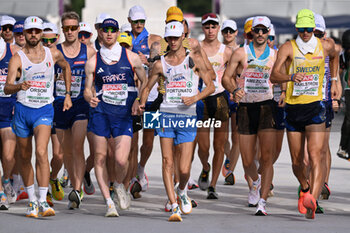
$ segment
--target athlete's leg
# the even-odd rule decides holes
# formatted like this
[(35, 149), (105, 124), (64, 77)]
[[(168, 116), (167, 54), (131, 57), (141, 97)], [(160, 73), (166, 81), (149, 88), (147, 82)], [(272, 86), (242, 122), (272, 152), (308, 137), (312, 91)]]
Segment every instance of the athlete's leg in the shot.
[(36, 147), (35, 151), (36, 157), (36, 177), (38, 184), (39, 187), (48, 187), (49, 183), (50, 171), (50, 167), (48, 159), (48, 144), (50, 139), (51, 131), (51, 126), (45, 125), (38, 125), (38, 126), (34, 128), (35, 147)]
[(258, 180), (258, 175), (256, 166), (254, 161), (256, 152), (256, 146), (257, 136), (256, 134), (250, 135), (239, 134), (239, 143), (241, 154), (242, 161), (245, 173), (245, 176), (250, 178), (254, 181)]
[(110, 198), (109, 186), (108, 181), (108, 176), (106, 167), (107, 149), (107, 139), (104, 137), (98, 136), (92, 133), (93, 136), (92, 136), (94, 144), (94, 165), (95, 175), (102, 194), (105, 199)]
[(325, 182), (326, 183), (328, 183), (329, 179), (330, 172), (331, 166), (331, 154), (329, 144), (330, 137), (330, 133), (331, 127), (327, 127), (326, 130), (324, 139), (324, 143), (322, 148), (322, 152), (320, 153), (324, 154), (325, 158), (326, 165)]
[(236, 118), (236, 113), (232, 113), (231, 118), (231, 138), (232, 144), (229, 158), (230, 162), (229, 170), (234, 171), (235, 168), (238, 160), (240, 151), (239, 146), (239, 138), (237, 125)]
[(4, 128), (0, 129), (0, 134), (2, 145), (2, 154), (1, 159), (3, 167), (3, 176), (5, 180), (9, 179), (12, 171), (15, 165), (15, 158), (14, 156), (16, 144), (16, 137), (11, 128), (7, 127), (8, 128)]
[(94, 154), (93, 141), (93, 137), (92, 132), (87, 132), (87, 137), (89, 145), (89, 148), (90, 154), (86, 160), (86, 171), (89, 172), (93, 169), (94, 165)]
[(210, 167), (209, 168), (208, 162), (210, 146), (210, 128), (202, 127), (197, 129), (198, 148), (198, 155), (202, 164), (204, 171), (209, 171)]
[(183, 190), (185, 189), (190, 175), (192, 160), (192, 156), (194, 144), (193, 142), (186, 142), (180, 144), (176, 146), (178, 153), (179, 158), (178, 158), (179, 178), (180, 178), (179, 187), (182, 191)]
[(113, 145), (114, 143), (113, 138), (109, 138), (108, 140), (107, 155), (107, 164), (108, 180), (113, 183), (115, 179), (116, 175), (115, 166), (114, 152)]
[(162, 155), (162, 172), (163, 180), (167, 195), (169, 200), (170, 200), (171, 204), (175, 204), (176, 202), (174, 191), (173, 174), (174, 165), (173, 156), (173, 138), (167, 138), (161, 137), (160, 140)]
[(141, 158), (140, 159), (140, 163), (139, 161), (140, 166), (144, 168), (150, 156), (153, 149), (154, 135), (154, 130), (152, 129), (143, 129), (143, 143), (140, 149)]
[(57, 179), (57, 176), (63, 164), (63, 150), (57, 136), (57, 134), (51, 134), (52, 149), (53, 155), (51, 162), (51, 166), (52, 172), (51, 170), (50, 178), (53, 180)]
[(123, 183), (123, 181), (126, 175), (128, 166), (128, 159), (130, 151), (131, 145), (132, 137), (126, 135), (122, 135), (114, 138), (113, 141), (114, 141), (113, 148), (115, 162), (116, 180), (118, 184)]
[(137, 170), (137, 166), (138, 148), (138, 132), (134, 132), (136, 133), (133, 133), (133, 137), (131, 141), (131, 146), (130, 153), (128, 159), (129, 162), (128, 163), (127, 173), (123, 182), (124, 186), (127, 188), (132, 178), (136, 177)]
[(276, 130), (275, 133), (276, 147), (273, 159), (273, 163), (275, 163), (277, 160), (280, 154), (282, 147), (283, 140), (284, 134), (284, 130)]
[(20, 167), (20, 173), (22, 177), (25, 187), (27, 187), (34, 184), (34, 172), (31, 160), (32, 156), (32, 136), (25, 138), (20, 137), (16, 137), (17, 140), (16, 140), (19, 146), (19, 154), (21, 162), (19, 163)]
[[(63, 150), (63, 156), (64, 166), (65, 168), (68, 172), (69, 177), (71, 181), (71, 184), (75, 187), (74, 167), (74, 161), (72, 149), (73, 145), (73, 141), (71, 132), (71, 128), (66, 130), (56, 128), (56, 133), (59, 141)], [(80, 190), (80, 189), (81, 188), (77, 189)]]

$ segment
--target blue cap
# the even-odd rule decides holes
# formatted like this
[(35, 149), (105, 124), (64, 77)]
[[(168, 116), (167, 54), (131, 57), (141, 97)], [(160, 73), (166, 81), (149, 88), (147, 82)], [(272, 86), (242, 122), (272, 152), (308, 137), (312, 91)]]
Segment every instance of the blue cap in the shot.
[(101, 25), (100, 28), (113, 27), (119, 29), (119, 25), (117, 21), (115, 19), (111, 18), (108, 18), (104, 20)]
[(23, 32), (24, 26), (24, 20), (20, 20), (22, 21), (17, 21), (14, 25), (13, 31), (14, 33)]

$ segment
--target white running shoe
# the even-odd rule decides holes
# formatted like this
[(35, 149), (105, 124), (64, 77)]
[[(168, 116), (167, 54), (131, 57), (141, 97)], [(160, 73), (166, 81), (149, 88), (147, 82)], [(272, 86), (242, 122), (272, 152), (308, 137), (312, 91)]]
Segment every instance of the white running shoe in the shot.
[(139, 177), (139, 182), (142, 188), (143, 193), (144, 192), (148, 190), (149, 185), (149, 181), (147, 176), (145, 172), (143, 176), (144, 177)]
[(6, 183), (6, 184), (3, 182), (4, 193), (6, 194), (9, 204), (12, 204), (16, 202), (17, 196), (16, 192), (12, 186), (10, 182)]
[(123, 184), (119, 184), (119, 185), (114, 184), (114, 189), (117, 199), (117, 203), (120, 209), (124, 210), (129, 208), (131, 203), (131, 199), (129, 194), (127, 193)]
[(44, 217), (53, 216), (55, 216), (55, 212), (53, 208), (49, 206), (48, 202), (46, 201), (42, 202), (39, 202), (39, 214)]
[(255, 215), (258, 216), (266, 216), (268, 215), (265, 208), (266, 208), (266, 201), (262, 199), (260, 199), (258, 203), (257, 208)]
[(248, 194), (248, 206), (251, 207), (256, 207), (260, 199), (260, 195), (261, 181), (261, 177), (259, 174), (259, 183), (256, 185), (252, 185), (252, 186)]
[(186, 215), (186, 214), (190, 214), (192, 211), (192, 206), (191, 199), (188, 197), (186, 192), (182, 195), (179, 194), (179, 190), (177, 190), (177, 201), (181, 210), (182, 213)]
[(176, 207), (172, 209), (172, 214), (169, 218), (168, 221), (170, 221), (181, 222), (182, 220), (181, 216), (181, 212), (179, 206)]
[(37, 201), (33, 201), (35, 202), (29, 202), (26, 214), (26, 217), (29, 217), (38, 218), (39, 208), (38, 210), (38, 205)]
[(2, 193), (0, 197), (0, 210), (8, 210), (9, 206), (9, 205), (6, 194), (4, 193)]
[(110, 204), (109, 206), (108, 204), (106, 215), (105, 213), (105, 217), (119, 217), (119, 215), (116, 209), (114, 204)]

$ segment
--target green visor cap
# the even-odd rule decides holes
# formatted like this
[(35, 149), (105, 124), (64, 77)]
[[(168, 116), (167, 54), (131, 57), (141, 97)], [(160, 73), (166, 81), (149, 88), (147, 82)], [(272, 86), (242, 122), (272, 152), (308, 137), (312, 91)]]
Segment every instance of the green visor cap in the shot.
[(311, 10), (307, 9), (303, 9), (299, 11), (296, 18), (296, 22), (295, 27), (298, 28), (315, 28), (316, 25), (315, 24), (314, 14)]

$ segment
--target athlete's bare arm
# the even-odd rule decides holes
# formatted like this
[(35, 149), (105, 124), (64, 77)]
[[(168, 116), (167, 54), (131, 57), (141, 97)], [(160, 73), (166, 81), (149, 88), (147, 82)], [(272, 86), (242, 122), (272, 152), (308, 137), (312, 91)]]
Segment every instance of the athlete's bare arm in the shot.
[(192, 58), (195, 65), (194, 69), (198, 75), (200, 77), (201, 77), (206, 86), (206, 87), (202, 92), (198, 92), (197, 95), (190, 97), (182, 97), (182, 99), (185, 105), (191, 105), (195, 103), (200, 100), (204, 99), (205, 98), (211, 94), (214, 93), (215, 89), (212, 78), (211, 79), (211, 74), (207, 72), (207, 69), (204, 61), (202, 57), (191, 54), (192, 53), (191, 51), (190, 56)]
[(22, 48), (17, 45), (10, 45), (10, 50), (11, 48), (12, 55), (16, 54), (18, 51), (22, 49)]
[(94, 94), (93, 89), (94, 74), (96, 65), (96, 53), (95, 55), (94, 55), (86, 62), (85, 69), (85, 76), (86, 74), (85, 83), (84, 94), (84, 98), (90, 105), (90, 106), (94, 108), (97, 107), (97, 106), (100, 101)]
[[(62, 71), (65, 83), (66, 91), (66, 92), (70, 92), (71, 88), (71, 71), (69, 63), (66, 61), (63, 55), (56, 47), (54, 47), (50, 48), (54, 63), (59, 65), (62, 69)], [(68, 93), (67, 95), (66, 93), (63, 107), (63, 111), (69, 110), (72, 106), (71, 96)]]
[[(131, 63), (133, 67), (137, 77), (141, 84), (139, 88), (139, 92), (142, 93), (147, 84), (147, 79), (145, 70), (142, 64), (142, 62), (139, 56), (135, 53), (131, 51), (127, 50), (126, 50)], [(140, 100), (136, 99), (132, 107), (132, 115), (137, 115), (139, 111), (139, 101)]]
[(290, 41), (288, 41), (280, 47), (277, 54), (277, 58), (275, 63), (271, 74), (270, 81), (274, 83), (281, 83), (291, 81), (297, 82), (298, 83), (302, 81), (304, 76), (304, 73), (298, 73), (289, 75), (285, 72), (281, 72), (282, 68), (285, 64), (288, 59), (292, 61), (293, 55), (293, 50), (292, 45)]
[(96, 52), (94, 48), (90, 46), (87, 46), (87, 59), (90, 59), (94, 54), (95, 56)]
[(226, 63), (226, 65), (229, 61), (232, 55), (233, 51), (232, 49), (227, 46), (225, 46), (224, 55), (224, 60)]
[[(334, 40), (330, 38), (328, 38), (324, 40), (321, 40), (322, 45), (326, 56), (328, 55), (330, 60), (329, 61), (329, 65), (331, 76), (332, 77), (337, 77), (338, 70), (339, 64), (339, 54), (336, 52)], [(338, 95), (338, 90), (336, 80), (332, 80), (331, 83), (331, 97), (332, 99), (336, 99)]]
[(21, 83), (15, 84), (14, 85), (15, 80), (21, 76), (21, 66), (22, 66), (20, 57), (17, 53), (10, 59), (8, 67), (8, 73), (5, 86), (4, 87), (4, 93), (8, 95), (8, 94), (12, 94), (16, 93), (21, 90), (25, 90), (29, 89), (30, 85), (28, 81), (25, 81)]

